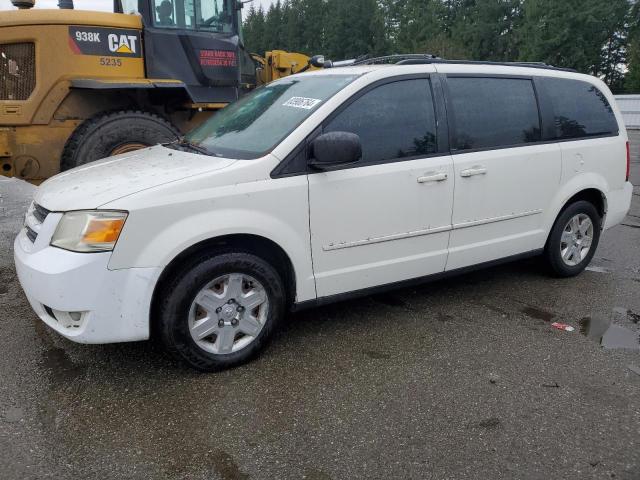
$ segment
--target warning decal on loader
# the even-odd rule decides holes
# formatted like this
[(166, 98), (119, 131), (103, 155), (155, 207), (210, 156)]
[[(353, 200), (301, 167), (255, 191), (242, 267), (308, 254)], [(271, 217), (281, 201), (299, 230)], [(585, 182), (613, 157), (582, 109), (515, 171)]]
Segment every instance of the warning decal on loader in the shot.
[(85, 27), (69, 26), (69, 45), (73, 53), (83, 55), (110, 56), (140, 58), (141, 54), (140, 32), (138, 30), (105, 28), (99, 27)]

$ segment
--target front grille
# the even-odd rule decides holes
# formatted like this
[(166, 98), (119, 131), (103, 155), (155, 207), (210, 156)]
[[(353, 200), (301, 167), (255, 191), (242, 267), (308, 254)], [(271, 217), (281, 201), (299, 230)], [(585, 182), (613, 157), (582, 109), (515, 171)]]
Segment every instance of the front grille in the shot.
[(25, 219), (25, 224), (26, 234), (33, 244), (35, 242), (42, 224), (50, 212), (50, 211), (39, 205), (33, 202), (26, 214)]
[(43, 223), (50, 211), (39, 205), (35, 203), (34, 204), (33, 216), (41, 223)]
[(33, 244), (37, 238), (37, 233), (29, 227), (27, 225), (26, 230), (26, 234), (27, 236), (31, 241)]
[(35, 88), (35, 47), (34, 43), (28, 43), (0, 44), (0, 100), (27, 100)]

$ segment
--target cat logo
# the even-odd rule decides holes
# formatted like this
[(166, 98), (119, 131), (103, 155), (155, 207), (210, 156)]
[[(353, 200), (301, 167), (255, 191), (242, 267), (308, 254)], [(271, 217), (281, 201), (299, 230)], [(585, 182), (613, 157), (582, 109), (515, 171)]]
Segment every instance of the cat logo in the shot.
[(120, 35), (112, 33), (108, 35), (108, 44), (110, 52), (125, 54), (136, 54), (136, 46), (137, 36), (133, 35), (126, 35), (122, 34)]
[(69, 32), (68, 41), (69, 47), (74, 54), (81, 55), (87, 55), (133, 58), (141, 58), (141, 53), (143, 47), (141, 43), (140, 31), (133, 29), (119, 29), (96, 27), (74, 26), (69, 26)]

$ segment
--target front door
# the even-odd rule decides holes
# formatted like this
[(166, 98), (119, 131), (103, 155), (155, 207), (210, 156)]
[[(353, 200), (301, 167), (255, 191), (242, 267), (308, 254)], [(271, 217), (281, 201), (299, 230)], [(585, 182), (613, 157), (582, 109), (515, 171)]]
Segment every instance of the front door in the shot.
[(323, 131), (345, 131), (358, 134), (362, 142), (363, 156), (359, 163), (340, 170), (309, 174), (310, 225), (314, 272), (318, 297), (322, 297), (400, 281), (443, 271), (446, 263), (453, 200), (452, 161), (450, 155), (438, 147), (434, 96), (429, 78), (413, 78), (391, 81), (368, 89), (324, 124)]
[(558, 144), (541, 142), (541, 120), (532, 79), (528, 78), (449, 76), (447, 80), (453, 137), (452, 147), (455, 175), (455, 192), (451, 238), (447, 271), (542, 248), (547, 240), (543, 219), (558, 189), (561, 172), (561, 153)]

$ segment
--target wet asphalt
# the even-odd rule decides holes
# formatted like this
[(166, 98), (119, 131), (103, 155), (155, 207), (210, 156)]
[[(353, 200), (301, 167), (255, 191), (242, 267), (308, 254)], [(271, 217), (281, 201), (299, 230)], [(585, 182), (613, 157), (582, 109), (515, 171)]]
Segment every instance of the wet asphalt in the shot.
[[(379, 478), (454, 479), (640, 478), (640, 188), (635, 189), (632, 208), (624, 223), (604, 233), (590, 269), (575, 279), (550, 279), (535, 258), (425, 285), (291, 315), (269, 349), (260, 358), (246, 366), (216, 374), (199, 374), (174, 363), (149, 342), (99, 346), (76, 345), (54, 334), (34, 316), (18, 284), (12, 261), (12, 242), (21, 225), (32, 187), (21, 182), (0, 178), (0, 479), (322, 479)], [(635, 133), (632, 182), (640, 186), (640, 132)], [(576, 327), (572, 333), (551, 328), (555, 320)]]

